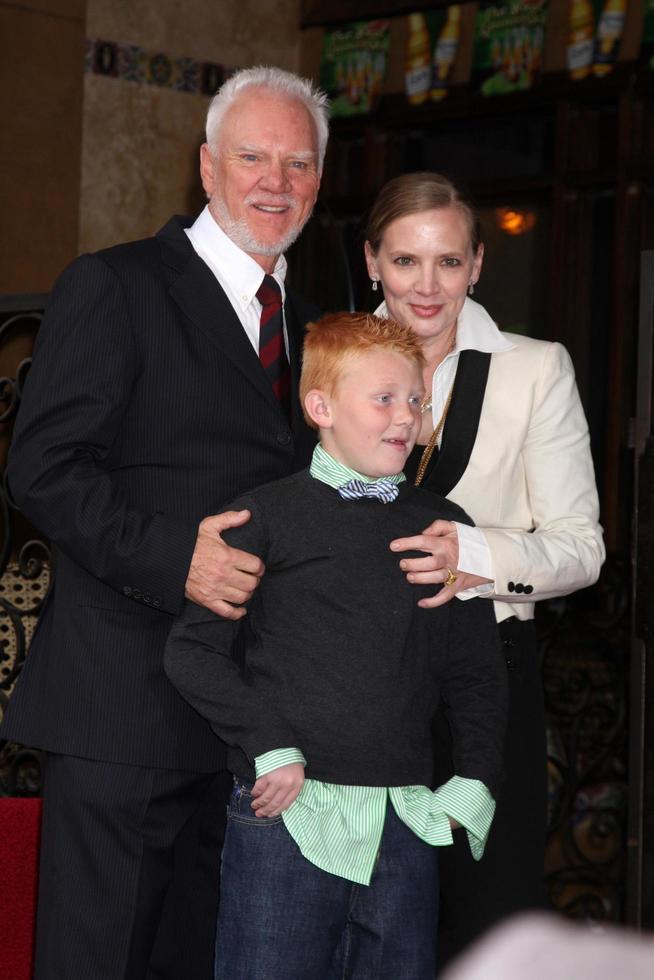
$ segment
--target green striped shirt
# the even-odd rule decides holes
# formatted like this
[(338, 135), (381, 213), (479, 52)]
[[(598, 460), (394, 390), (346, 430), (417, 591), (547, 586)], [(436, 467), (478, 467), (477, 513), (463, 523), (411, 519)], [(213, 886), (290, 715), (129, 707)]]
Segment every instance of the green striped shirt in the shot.
[[(338, 785), (307, 779), (295, 801), (282, 815), (284, 823), (306, 859), (323, 870), (361, 884), (370, 883), (380, 844), (388, 798), (399, 817), (419, 838), (431, 845), (442, 846), (453, 843), (449, 817), (465, 827), (473, 857), (478, 861), (482, 856), (495, 809), (495, 802), (485, 785), (481, 781), (455, 776), (432, 792), (427, 786), (379, 787)], [(314, 451), (310, 472), (313, 477), (335, 488), (354, 478), (367, 482), (375, 482), (334, 460), (319, 444)], [(284, 765), (297, 762), (306, 766), (306, 760), (298, 748), (271, 750), (255, 759), (255, 771), (258, 778)], [(398, 484), (405, 480), (404, 474), (400, 473), (387, 479)]]

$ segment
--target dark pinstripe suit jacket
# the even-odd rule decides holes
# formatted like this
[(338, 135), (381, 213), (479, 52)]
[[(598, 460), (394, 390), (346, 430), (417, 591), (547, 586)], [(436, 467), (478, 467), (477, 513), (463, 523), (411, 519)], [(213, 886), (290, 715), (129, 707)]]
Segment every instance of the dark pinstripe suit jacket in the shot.
[(24, 514), (57, 545), (56, 582), (44, 609), (21, 677), (5, 714), (2, 736), (64, 754), (167, 768), (212, 771), (224, 764), (223, 745), (169, 683), (162, 669), (163, 649), (173, 616), (180, 608), (199, 521), (245, 490), (305, 467), (315, 439), (302, 420), (297, 391), (303, 325), (317, 312), (291, 293), (287, 296), (286, 313), (294, 387), (291, 426), (284, 417), (261, 366), (227, 298), (184, 234), (184, 219), (173, 218), (156, 237), (80, 257), (63, 274), (54, 289), (38, 338), (15, 430), (8, 471), (11, 492)]

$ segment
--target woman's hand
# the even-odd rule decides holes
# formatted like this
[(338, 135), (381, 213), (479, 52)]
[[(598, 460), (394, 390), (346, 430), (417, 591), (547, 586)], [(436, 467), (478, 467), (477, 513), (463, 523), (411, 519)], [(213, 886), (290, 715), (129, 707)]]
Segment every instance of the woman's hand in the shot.
[[(424, 608), (435, 608), (449, 602), (457, 593), (492, 581), (483, 577), (458, 571), (459, 550), (457, 529), (453, 521), (436, 520), (420, 534), (412, 537), (396, 539), (390, 543), (391, 551), (420, 551), (425, 553), (425, 558), (409, 558), (401, 559), (400, 566), (407, 574), (407, 580), (413, 584), (442, 584), (443, 588), (433, 597), (419, 600), (418, 605)], [(444, 583), (453, 576), (457, 578), (448, 585)]]

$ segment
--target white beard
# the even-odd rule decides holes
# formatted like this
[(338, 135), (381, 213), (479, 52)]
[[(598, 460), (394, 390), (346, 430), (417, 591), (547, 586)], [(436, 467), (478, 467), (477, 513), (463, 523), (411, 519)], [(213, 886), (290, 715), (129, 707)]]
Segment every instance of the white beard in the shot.
[[(264, 243), (257, 240), (251, 232), (245, 219), (233, 219), (229, 213), (223, 201), (213, 197), (210, 203), (210, 208), (217, 222), (228, 237), (240, 248), (248, 254), (256, 254), (273, 257), (283, 254), (296, 240), (299, 236), (310, 215), (302, 222), (293, 227), (275, 243)], [(295, 203), (291, 199), (284, 203)]]

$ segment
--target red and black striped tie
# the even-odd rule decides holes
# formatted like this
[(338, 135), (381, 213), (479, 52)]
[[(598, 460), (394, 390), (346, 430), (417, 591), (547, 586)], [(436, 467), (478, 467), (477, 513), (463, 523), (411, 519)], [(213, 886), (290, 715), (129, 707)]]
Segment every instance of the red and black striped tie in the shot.
[(260, 321), (259, 350), (259, 358), (269, 378), (276, 396), (282, 406), (288, 414), (290, 406), (290, 370), (284, 342), (282, 309), (281, 288), (271, 275), (266, 275), (256, 294), (262, 306)]

